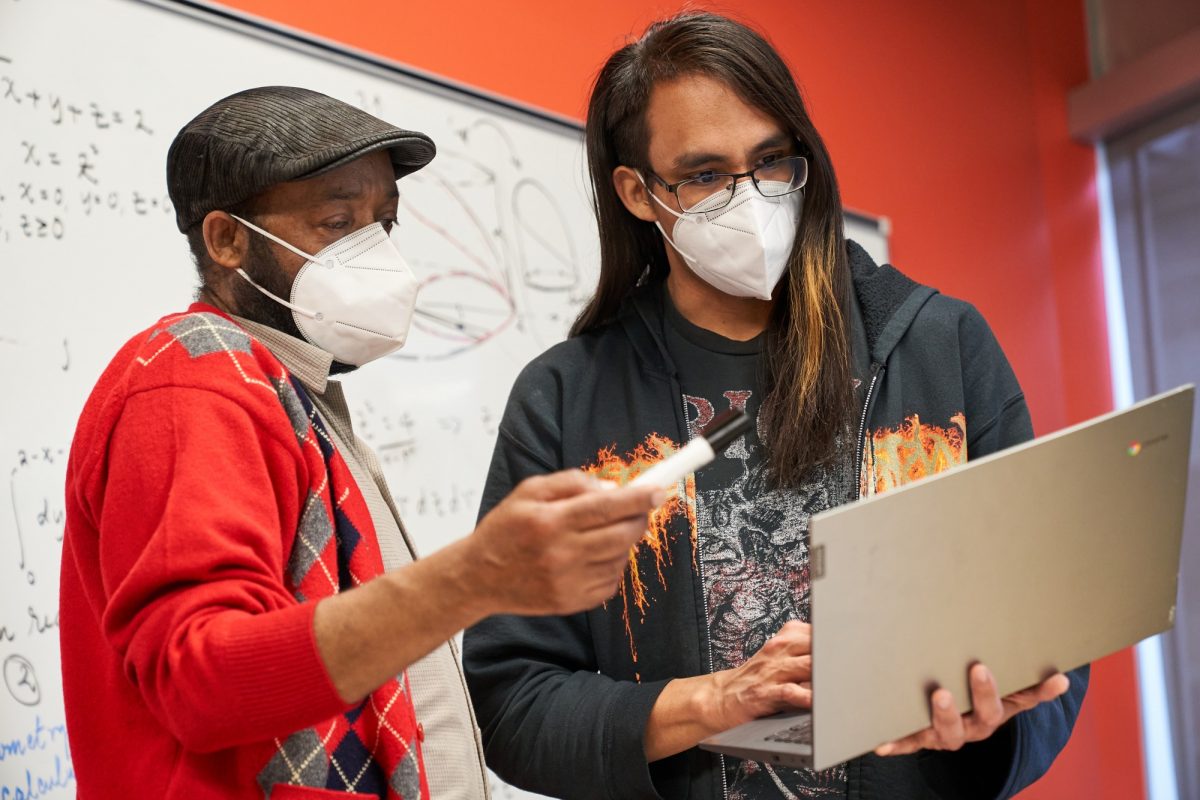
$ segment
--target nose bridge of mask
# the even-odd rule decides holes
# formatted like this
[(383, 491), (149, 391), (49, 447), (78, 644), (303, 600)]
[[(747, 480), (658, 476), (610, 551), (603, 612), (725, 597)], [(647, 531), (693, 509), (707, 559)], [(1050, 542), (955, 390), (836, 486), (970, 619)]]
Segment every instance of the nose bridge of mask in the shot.
[(395, 241), (382, 223), (376, 222), (363, 227), (332, 244), (317, 255), (324, 257), (327, 263), (335, 262), (339, 265), (348, 268), (375, 269), (384, 270), (409, 269)]
[[(739, 180), (733, 191), (730, 203), (744, 202), (751, 197), (758, 196), (758, 192), (754, 187), (752, 179), (746, 177)], [(720, 193), (715, 195), (719, 197)]]
[[(716, 192), (688, 212), (693, 215), (702, 214), (706, 215), (715, 211), (726, 211), (728, 207), (720, 202), (723, 196), (721, 192)], [(748, 199), (750, 195), (757, 194), (749, 177), (738, 181), (734, 189), (733, 196), (728, 205), (735, 206)], [(686, 215), (676, 211), (657, 197), (650, 189), (644, 177), (639, 172), (638, 176), (650, 197), (670, 214), (678, 219), (688, 219)], [(709, 208), (705, 206), (721, 204), (719, 208)]]

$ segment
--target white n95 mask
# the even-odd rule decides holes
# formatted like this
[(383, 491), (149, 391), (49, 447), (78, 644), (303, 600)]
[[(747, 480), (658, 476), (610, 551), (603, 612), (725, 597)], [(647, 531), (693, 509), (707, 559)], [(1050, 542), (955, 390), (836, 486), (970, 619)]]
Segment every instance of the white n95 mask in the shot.
[(653, 200), (678, 219), (673, 230), (674, 236), (668, 236), (659, 221), (654, 222), (664, 237), (699, 277), (726, 294), (768, 300), (785, 272), (794, 243), (802, 207), (802, 193), (797, 191), (774, 197), (763, 197), (749, 179), (740, 181), (727, 205), (717, 208), (727, 195), (719, 192), (684, 215), (675, 211), (651, 192), (643, 177), (642, 181)]
[(377, 222), (359, 229), (311, 255), (240, 217), (233, 217), (243, 224), (307, 260), (293, 280), (289, 301), (279, 297), (257, 284), (242, 268), (237, 272), (262, 293), (292, 310), (293, 319), (305, 340), (331, 354), (338, 362), (359, 366), (391, 353), (404, 346), (415, 311), (418, 281), (382, 224)]

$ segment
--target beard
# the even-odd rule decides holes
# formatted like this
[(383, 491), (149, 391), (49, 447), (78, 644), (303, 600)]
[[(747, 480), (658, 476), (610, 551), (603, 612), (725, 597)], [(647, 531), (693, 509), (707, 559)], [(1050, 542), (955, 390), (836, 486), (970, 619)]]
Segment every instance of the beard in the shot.
[[(297, 338), (304, 339), (293, 318), (291, 310), (262, 293), (258, 288), (239, 278), (235, 278), (232, 285), (235, 304), (239, 315), (257, 323), (265, 325)], [(260, 236), (251, 236), (242, 268), (255, 283), (280, 298), (290, 299), (292, 279), (287, 276), (266, 242)]]
[[(264, 294), (245, 280), (238, 279), (233, 285), (234, 298), (239, 315), (245, 318), (270, 327), (301, 340), (309, 341), (301, 332), (296, 324), (291, 310)], [(288, 278), (266, 241), (258, 236), (252, 236), (242, 268), (255, 283), (278, 297), (290, 300), (293, 278)], [(334, 375), (347, 373), (356, 370), (357, 366), (335, 360), (331, 363), (330, 374)]]

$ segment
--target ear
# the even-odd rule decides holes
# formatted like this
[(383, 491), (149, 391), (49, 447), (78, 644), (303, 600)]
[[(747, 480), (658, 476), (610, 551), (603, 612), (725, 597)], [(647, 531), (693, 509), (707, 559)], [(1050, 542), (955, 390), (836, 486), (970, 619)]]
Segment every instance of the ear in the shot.
[(249, 231), (229, 214), (223, 211), (212, 211), (207, 214), (202, 223), (202, 232), (207, 251), (214, 264), (227, 269), (234, 270), (242, 267), (249, 244)]
[(612, 177), (615, 191), (629, 212), (639, 219), (649, 222), (654, 222), (657, 218), (649, 190), (643, 182), (639, 173), (629, 166), (619, 166), (614, 169)]

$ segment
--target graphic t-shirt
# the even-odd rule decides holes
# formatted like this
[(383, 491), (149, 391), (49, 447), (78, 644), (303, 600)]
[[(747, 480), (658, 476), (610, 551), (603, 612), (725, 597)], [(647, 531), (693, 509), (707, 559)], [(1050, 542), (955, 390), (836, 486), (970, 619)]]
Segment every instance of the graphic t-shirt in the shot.
[[(798, 489), (777, 490), (767, 481), (763, 439), (768, 436), (760, 419), (764, 334), (745, 342), (731, 340), (692, 324), (674, 307), (664, 287), (665, 342), (679, 373), (690, 437), (696, 436), (715, 416), (731, 408), (743, 409), (757, 421), (756, 427), (717, 456), (716, 460), (696, 473), (698, 564), (703, 582), (714, 672), (742, 665), (790, 620), (810, 621), (808, 521), (813, 514), (839, 504), (852, 492), (853, 473), (850, 456), (816, 475)], [(840, 798), (848, 794), (845, 765), (820, 772), (783, 768), (725, 756), (727, 783), (731, 800), (756, 800), (775, 797)]]

